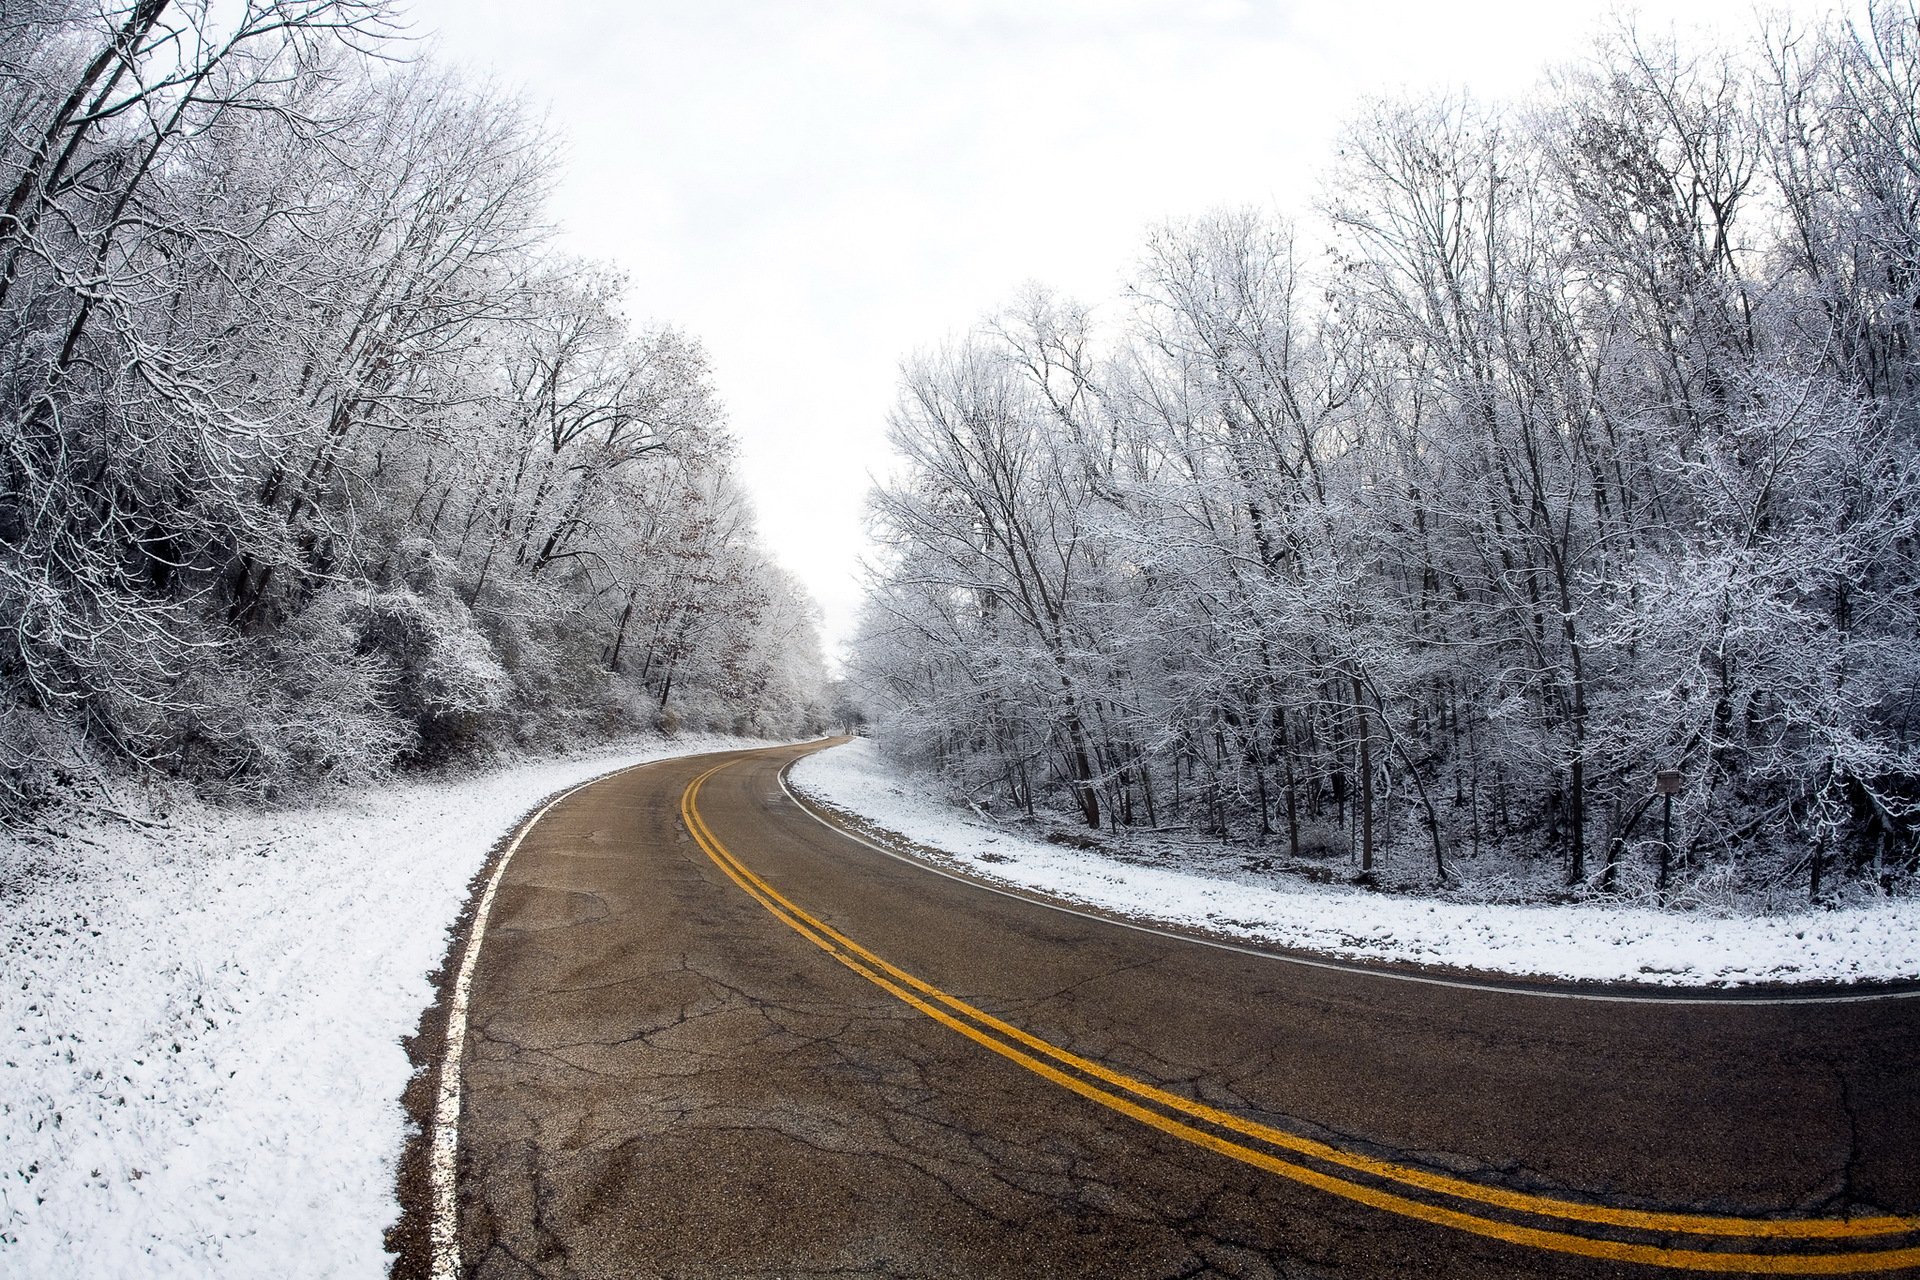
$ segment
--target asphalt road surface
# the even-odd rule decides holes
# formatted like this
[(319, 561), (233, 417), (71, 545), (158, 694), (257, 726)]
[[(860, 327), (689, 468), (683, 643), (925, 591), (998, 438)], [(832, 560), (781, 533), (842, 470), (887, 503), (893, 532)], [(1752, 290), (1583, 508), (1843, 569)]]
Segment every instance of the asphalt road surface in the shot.
[(1068, 914), (931, 873), (835, 832), (785, 794), (779, 772), (803, 747), (662, 761), (589, 786), (552, 807), (514, 852), (488, 916), (468, 1008), (457, 1174), (459, 1265), (464, 1274), (652, 1277), (1515, 1277), (1685, 1274), (1920, 1274), (1920, 998), (1831, 1003), (1639, 1003), (1553, 998), (1305, 966)]

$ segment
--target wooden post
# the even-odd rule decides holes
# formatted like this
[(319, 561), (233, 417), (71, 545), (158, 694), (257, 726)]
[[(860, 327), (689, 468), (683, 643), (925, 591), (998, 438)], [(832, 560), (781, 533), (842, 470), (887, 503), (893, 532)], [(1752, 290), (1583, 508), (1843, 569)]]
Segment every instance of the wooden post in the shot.
[(1667, 769), (1656, 772), (1655, 791), (1663, 800), (1663, 833), (1657, 882), (1657, 892), (1660, 903), (1665, 903), (1670, 880), (1672, 857), (1672, 813), (1673, 797), (1681, 791), (1684, 777), (1678, 769)]

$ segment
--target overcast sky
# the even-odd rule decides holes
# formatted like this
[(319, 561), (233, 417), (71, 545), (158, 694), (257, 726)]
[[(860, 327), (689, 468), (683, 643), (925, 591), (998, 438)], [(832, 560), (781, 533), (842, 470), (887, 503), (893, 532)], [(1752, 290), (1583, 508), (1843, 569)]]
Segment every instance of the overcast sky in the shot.
[[(634, 315), (678, 324), (705, 342), (742, 452), (766, 541), (823, 605), (830, 645), (845, 640), (857, 605), (862, 502), (870, 474), (885, 467), (884, 426), (901, 357), (965, 329), (1033, 279), (1094, 305), (1114, 297), (1148, 225), (1229, 204), (1307, 214), (1339, 126), (1367, 96), (1459, 86), (1490, 100), (1524, 93), (1549, 66), (1577, 58), (1614, 9), (1590, 0), (1348, 3), (1236, 0), (545, 0), (413, 0), (413, 27), (440, 56), (517, 90), (543, 109), (566, 154), (555, 210), (570, 251), (619, 263), (632, 277)], [(1754, 25), (1747, 0), (1651, 0), (1636, 6), (1642, 28), (1713, 26), (1741, 39)]]

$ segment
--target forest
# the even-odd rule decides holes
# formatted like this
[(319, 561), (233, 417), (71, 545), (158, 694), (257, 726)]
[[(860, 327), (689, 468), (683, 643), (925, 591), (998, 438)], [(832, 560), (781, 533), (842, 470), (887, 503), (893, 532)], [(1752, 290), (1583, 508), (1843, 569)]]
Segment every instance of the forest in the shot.
[(423, 59), (381, 0), (8, 1), (0, 13), (0, 676), (0, 816), (75, 798), (118, 776), (174, 781), (217, 796), (289, 796), (403, 767), (676, 727), (787, 735), (818, 724), (822, 678), (815, 606), (759, 543), (701, 344), (671, 326), (629, 320), (619, 272), (563, 253), (543, 209), (557, 148), (524, 104)]
[(1910, 893), (1920, 869), (1916, 516), (1920, 511), (1920, 22), (1912, 5), (1880, 0), (1855, 21), (1767, 22), (1738, 48), (1711, 48), (1618, 25), (1525, 100), (1491, 105), (1458, 95), (1381, 99), (1346, 126), (1310, 215), (1223, 211), (1152, 230), (1119, 298), (1091, 308), (1030, 285), (1012, 306), (906, 363), (889, 435), (902, 460), (869, 500), (879, 555), (853, 667), (887, 751), (936, 768), (975, 806), (1018, 819), (1224, 838), (1369, 883), (1460, 888), (1519, 900), (1613, 895), (1678, 906)]

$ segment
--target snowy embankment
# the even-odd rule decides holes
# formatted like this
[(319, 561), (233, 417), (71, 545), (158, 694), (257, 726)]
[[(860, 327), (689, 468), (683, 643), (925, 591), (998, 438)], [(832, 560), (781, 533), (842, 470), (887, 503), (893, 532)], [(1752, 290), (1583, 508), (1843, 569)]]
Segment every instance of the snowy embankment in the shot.
[(868, 741), (806, 756), (791, 772), (791, 784), (815, 801), (851, 814), (946, 857), (968, 874), (1132, 917), (1260, 943), (1359, 960), (1390, 961), (1494, 973), (1682, 986), (1904, 980), (1920, 976), (1920, 901), (1902, 899), (1856, 908), (1753, 917), (1670, 912), (1595, 903), (1543, 906), (1481, 904), (1383, 893), (1341, 885), (1317, 885), (1260, 872), (1198, 871), (1136, 862), (1035, 840), (971, 816), (926, 794), (929, 787), (889, 768)]
[(161, 828), (102, 822), (45, 846), (0, 838), (0, 1271), (0, 1276), (384, 1276), (389, 1265), (382, 1234), (397, 1215), (393, 1178), (408, 1126), (400, 1098), (413, 1070), (401, 1045), (435, 995), (428, 976), (442, 961), (469, 885), (498, 839), (543, 796), (601, 773), (651, 759), (762, 743), (717, 737), (638, 742), (605, 754), (512, 767), (456, 780), (376, 787), (320, 807), (267, 811), (185, 810)]

